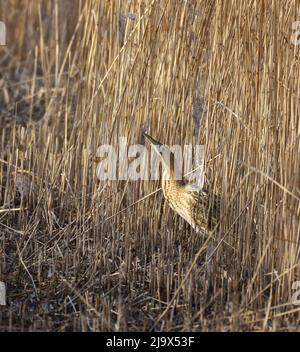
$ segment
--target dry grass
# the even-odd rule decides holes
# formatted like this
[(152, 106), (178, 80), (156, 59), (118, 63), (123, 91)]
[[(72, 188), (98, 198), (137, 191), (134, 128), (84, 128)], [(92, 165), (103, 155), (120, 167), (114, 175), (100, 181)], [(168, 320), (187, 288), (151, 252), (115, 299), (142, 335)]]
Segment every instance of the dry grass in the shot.
[[(102, 331), (147, 330), (181, 331), (194, 330), (298, 330), (300, 307), (292, 304), (292, 282), (299, 280), (300, 186), (299, 60), (300, 48), (290, 44), (292, 23), (300, 18), (300, 9), (296, 1), (188, 1), (88, 0), (28, 1), (0, 0), (0, 19), (7, 24), (8, 45), (0, 48), (0, 188), (0, 280), (7, 284), (7, 307), (0, 307), (0, 330)], [(221, 195), (225, 203), (222, 212), (220, 233), (214, 235), (220, 243), (209, 267), (203, 265), (205, 258), (204, 241), (164, 204), (161, 192), (145, 197), (160, 186), (157, 182), (97, 181), (95, 154), (99, 144), (110, 143), (117, 146), (119, 136), (126, 136), (131, 144), (141, 143), (141, 131), (147, 126), (153, 136), (169, 144), (201, 143), (206, 145), (206, 182), (210, 190)]]

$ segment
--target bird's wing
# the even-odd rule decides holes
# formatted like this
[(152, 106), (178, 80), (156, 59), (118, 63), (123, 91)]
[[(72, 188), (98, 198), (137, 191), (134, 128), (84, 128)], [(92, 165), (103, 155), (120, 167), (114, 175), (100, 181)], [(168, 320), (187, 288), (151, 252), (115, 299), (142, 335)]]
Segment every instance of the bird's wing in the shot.
[(194, 207), (193, 211), (194, 215), (193, 216), (196, 223), (200, 228), (205, 228), (211, 231), (216, 226), (219, 220), (220, 216), (220, 198), (218, 195), (211, 193), (204, 189), (196, 185), (186, 185), (185, 187), (187, 191), (189, 191), (194, 200)]

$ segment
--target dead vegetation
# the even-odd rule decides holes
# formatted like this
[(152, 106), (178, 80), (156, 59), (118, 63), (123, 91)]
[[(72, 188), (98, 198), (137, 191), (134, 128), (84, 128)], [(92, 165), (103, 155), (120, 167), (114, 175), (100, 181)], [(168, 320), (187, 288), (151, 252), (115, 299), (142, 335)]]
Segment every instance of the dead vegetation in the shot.
[[(293, 283), (299, 279), (300, 187), (299, 59), (300, 47), (291, 44), (292, 23), (300, 18), (300, 9), (296, 1), (183, 1), (114, 1), (90, 0), (28, 1), (0, 0), (0, 19), (7, 24), (8, 45), (0, 49), (0, 280), (6, 284), (7, 305), (0, 308), (0, 331), (119, 331), (162, 330), (166, 331), (257, 330), (298, 330), (299, 306), (292, 304)], [(211, 191), (220, 194), (225, 204), (221, 215), (220, 232), (216, 234), (219, 246), (208, 268), (204, 266), (205, 254), (204, 241), (164, 204), (161, 192), (146, 197), (160, 186), (157, 182), (96, 181), (96, 151), (99, 144), (109, 143), (117, 146), (119, 136), (126, 136), (130, 144), (140, 143), (144, 129), (163, 142), (171, 144), (206, 144), (206, 182)]]

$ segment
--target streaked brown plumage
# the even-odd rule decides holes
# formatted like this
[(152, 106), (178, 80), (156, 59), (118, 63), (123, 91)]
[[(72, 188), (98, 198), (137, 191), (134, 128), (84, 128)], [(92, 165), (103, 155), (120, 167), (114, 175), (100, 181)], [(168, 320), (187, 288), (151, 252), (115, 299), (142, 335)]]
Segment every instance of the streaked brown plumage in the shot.
[[(177, 180), (175, 177), (176, 168), (174, 155), (169, 148), (152, 138), (152, 137), (145, 133), (145, 137), (149, 140), (154, 149), (161, 158), (164, 168), (165, 169), (162, 176), (162, 189), (166, 200), (170, 207), (182, 217), (197, 231), (203, 233), (207, 233), (215, 228), (219, 218), (220, 208), (220, 201), (218, 196), (212, 195), (204, 189), (196, 185), (188, 184), (182, 180)], [(165, 152), (167, 152), (168, 156), (167, 161)]]

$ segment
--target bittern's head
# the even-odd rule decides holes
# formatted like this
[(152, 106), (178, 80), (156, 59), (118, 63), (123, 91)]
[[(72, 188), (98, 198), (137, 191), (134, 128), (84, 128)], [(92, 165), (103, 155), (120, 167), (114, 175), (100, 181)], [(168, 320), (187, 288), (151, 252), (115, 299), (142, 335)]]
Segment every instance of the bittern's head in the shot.
[(171, 152), (170, 148), (163, 144), (157, 141), (149, 135), (145, 133), (144, 134), (145, 138), (150, 142), (154, 150), (159, 156), (160, 160), (161, 160), (164, 167), (167, 172), (169, 177), (172, 178), (174, 177), (175, 162), (175, 158), (173, 153)]

